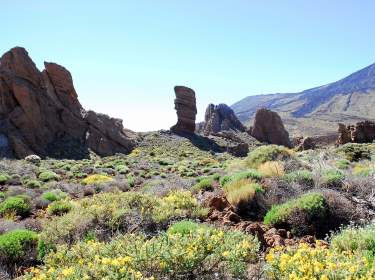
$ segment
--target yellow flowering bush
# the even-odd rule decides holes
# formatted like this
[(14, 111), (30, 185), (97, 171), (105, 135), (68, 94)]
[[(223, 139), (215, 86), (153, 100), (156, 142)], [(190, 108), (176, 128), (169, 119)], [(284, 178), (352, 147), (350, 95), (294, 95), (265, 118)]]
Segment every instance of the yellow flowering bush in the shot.
[(182, 233), (174, 231), (169, 231), (149, 239), (141, 234), (129, 234), (116, 237), (108, 243), (94, 241), (80, 242), (70, 248), (66, 245), (60, 245), (55, 252), (51, 252), (45, 259), (45, 264), (39, 268), (33, 268), (25, 275), (23, 279), (114, 279), (174, 279), (183, 279), (216, 273), (220, 275), (228, 275), (239, 277), (244, 275), (248, 263), (256, 261), (259, 244), (255, 237), (234, 231), (225, 231), (206, 226), (196, 226), (190, 231)]
[(269, 279), (304, 280), (340, 280), (338, 279), (352, 280), (356, 279), (363, 280), (368, 280), (375, 279), (375, 266), (373, 260), (366, 258), (361, 254), (348, 251), (338, 252), (337, 250), (324, 248), (318, 244), (315, 248), (310, 247), (306, 244), (302, 244), (297, 248), (277, 248), (273, 249), (266, 255), (267, 269)]
[(95, 174), (88, 176), (82, 180), (82, 184), (87, 185), (98, 185), (112, 181), (113, 181), (112, 177), (106, 175), (100, 174)]
[(83, 238), (90, 231), (94, 232), (105, 233), (108, 237), (119, 232), (127, 232), (128, 228), (132, 226), (132, 223), (139, 223), (139, 221), (145, 221), (145, 223), (159, 223), (166, 222), (170, 219), (180, 217), (186, 217), (197, 218), (207, 214), (207, 209), (201, 207), (190, 192), (182, 191), (175, 191), (162, 198), (138, 192), (130, 192), (104, 193), (95, 195), (92, 197), (76, 201), (72, 205), (72, 209), (64, 215), (45, 220), (43, 224), (43, 232), (40, 234), (41, 240), (45, 245), (63, 243), (71, 244)]

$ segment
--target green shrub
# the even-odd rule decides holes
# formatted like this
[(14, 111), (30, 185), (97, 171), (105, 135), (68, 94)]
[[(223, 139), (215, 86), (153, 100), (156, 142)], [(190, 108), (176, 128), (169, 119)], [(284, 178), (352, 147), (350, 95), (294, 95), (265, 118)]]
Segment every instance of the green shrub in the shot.
[(375, 225), (372, 224), (361, 228), (359, 227), (349, 227), (343, 230), (339, 233), (332, 236), (331, 240), (332, 248), (340, 252), (344, 252), (344, 251), (361, 253), (361, 254), (372, 257), (375, 257)]
[(149, 238), (141, 234), (135, 234), (121, 235), (106, 243), (95, 241), (80, 242), (70, 247), (66, 245), (58, 246), (56, 250), (45, 256), (45, 265), (39, 270), (30, 270), (23, 278), (27, 280), (34, 279), (40, 279), (42, 275), (47, 279), (57, 279), (59, 275), (65, 275), (66, 279), (84, 279), (84, 275), (89, 275), (93, 279), (211, 279), (213, 274), (218, 279), (243, 279), (246, 275), (249, 264), (257, 262), (257, 254), (259, 250), (259, 242), (253, 236), (237, 231), (226, 231), (198, 225), (196, 230), (191, 231), (187, 234), (171, 231)]
[(322, 177), (323, 184), (329, 187), (337, 187), (341, 186), (345, 178), (345, 174), (342, 172), (336, 169), (330, 169), (323, 172)]
[(128, 185), (131, 187), (134, 187), (135, 185), (135, 178), (131, 175), (130, 174), (127, 178)]
[(264, 223), (268, 225), (277, 225), (281, 224), (286, 223), (288, 219), (290, 214), (297, 210), (302, 210), (310, 216), (325, 216), (327, 208), (325, 199), (323, 195), (319, 193), (309, 193), (301, 196), (295, 199), (293, 199), (283, 204), (278, 205), (274, 206), (269, 210), (264, 218)]
[(47, 171), (43, 171), (38, 175), (38, 179), (42, 181), (43, 182), (54, 181), (58, 181), (60, 178), (60, 176), (54, 172), (53, 171), (45, 170)]
[(246, 179), (250, 179), (255, 181), (259, 181), (262, 179), (262, 175), (256, 170), (252, 169), (249, 170), (240, 172), (230, 175), (223, 176), (220, 180), (220, 185), (223, 187), (230, 182), (238, 181), (241, 180)]
[(63, 215), (67, 213), (71, 210), (73, 206), (72, 205), (69, 201), (65, 201), (57, 200), (59, 201), (55, 201), (48, 205), (47, 212), (48, 214), (53, 215), (59, 216)]
[(129, 173), (130, 169), (125, 165), (121, 164), (122, 165), (118, 165), (115, 167), (116, 171), (120, 173), (121, 174), (125, 174)]
[(285, 174), (284, 176), (284, 180), (289, 183), (295, 182), (296, 183), (303, 185), (312, 186), (314, 185), (314, 181), (313, 176), (311, 172), (307, 170), (298, 170)]
[(0, 255), (1, 255), (0, 259), (7, 264), (14, 263), (21, 260), (30, 249), (36, 248), (38, 240), (38, 236), (35, 232), (27, 230), (14, 230), (1, 235), (0, 236)]
[(361, 160), (366, 159), (370, 160), (371, 158), (372, 152), (368, 144), (348, 143), (337, 149), (337, 152), (344, 155), (346, 159), (352, 162)]
[(14, 215), (24, 216), (28, 215), (31, 209), (31, 204), (29, 198), (24, 196), (12, 196), (14, 197), (9, 197), (2, 202), (0, 204), (0, 215), (4, 216), (5, 215), (9, 215), (16, 214)]
[(282, 161), (291, 158), (292, 154), (291, 150), (283, 146), (271, 145), (263, 145), (265, 146), (261, 146), (250, 152), (245, 160), (247, 166), (251, 168), (256, 168), (262, 164), (268, 161)]
[(109, 182), (113, 181), (112, 177), (106, 175), (100, 174), (95, 174), (88, 176), (84, 179), (82, 181), (83, 184), (86, 185), (98, 185)]
[(63, 199), (67, 197), (67, 195), (66, 193), (61, 191), (62, 190), (52, 190), (54, 191), (49, 191), (42, 194), (42, 198), (51, 202), (57, 201)]
[(199, 179), (197, 183), (192, 188), (192, 189), (194, 192), (207, 191), (212, 191), (214, 190), (213, 185), (216, 180), (211, 176), (207, 177), (204, 177)]
[(341, 160), (337, 160), (336, 163), (336, 167), (339, 169), (348, 169), (350, 166), (350, 161), (346, 159), (339, 159)]
[(208, 210), (199, 206), (197, 199), (193, 197), (191, 193), (186, 191), (174, 191), (163, 197), (159, 197), (143, 193), (135, 192), (101, 193), (89, 198), (78, 200), (73, 204), (71, 210), (65, 215), (53, 218), (45, 222), (43, 226), (44, 230), (41, 234), (41, 239), (47, 244), (55, 244), (61, 242), (71, 243), (80, 239), (89, 231), (94, 229), (105, 232), (112, 233), (122, 232), (131, 227), (131, 223), (139, 220), (150, 221), (156, 223), (163, 223), (183, 217), (189, 219), (200, 218), (207, 215)]
[(6, 184), (11, 177), (7, 174), (3, 174), (5, 173), (1, 174), (0, 175), (0, 185), (2, 185)]
[(40, 181), (36, 180), (28, 180), (26, 183), (26, 187), (32, 189), (37, 189), (42, 187), (42, 183)]
[(169, 227), (168, 231), (166, 232), (169, 234), (178, 234), (185, 235), (194, 232), (200, 228), (204, 227), (204, 226), (194, 222), (188, 220), (185, 220), (178, 222)]

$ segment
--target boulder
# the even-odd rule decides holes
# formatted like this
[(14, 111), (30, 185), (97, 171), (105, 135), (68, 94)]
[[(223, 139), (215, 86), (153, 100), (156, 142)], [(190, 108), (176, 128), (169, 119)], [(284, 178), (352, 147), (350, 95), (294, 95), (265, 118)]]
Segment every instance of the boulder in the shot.
[(213, 105), (215, 104), (209, 104), (206, 110), (205, 115), (205, 121), (203, 125), (202, 130), (203, 134), (207, 135), (224, 131), (245, 132), (246, 130), (245, 126), (239, 121), (234, 112), (230, 107), (225, 104)]
[(90, 150), (100, 155), (109, 155), (115, 153), (128, 153), (136, 144), (138, 135), (124, 129), (121, 122), (93, 112), (86, 112), (81, 105), (74, 87), (72, 77), (69, 71), (60, 65), (53, 63), (45, 63), (45, 70), (39, 71), (25, 49), (16, 47), (4, 54), (0, 60), (0, 156), (23, 158), (29, 155), (37, 155), (43, 157), (83, 158), (88, 156)]
[(191, 89), (187, 87), (181, 86), (176, 86), (174, 89), (176, 98), (175, 101), (175, 108), (177, 112), (178, 121), (176, 125), (171, 128), (171, 131), (177, 133), (194, 133), (195, 129), (195, 121), (197, 112), (196, 103), (195, 92)]
[(340, 123), (339, 126), (338, 131), (339, 135), (337, 140), (337, 144), (345, 144), (350, 142), (355, 143), (370, 143), (374, 141), (375, 139), (375, 122), (367, 121), (362, 121), (364, 122), (359, 122), (354, 125), (350, 125), (346, 126), (345, 125)]
[(256, 113), (253, 127), (251, 127), (249, 131), (250, 135), (257, 139), (258, 141), (265, 142), (271, 144), (282, 145), (287, 147), (291, 147), (291, 143), (289, 138), (289, 134), (284, 127), (283, 123), (280, 117), (277, 113), (267, 109), (259, 109)]

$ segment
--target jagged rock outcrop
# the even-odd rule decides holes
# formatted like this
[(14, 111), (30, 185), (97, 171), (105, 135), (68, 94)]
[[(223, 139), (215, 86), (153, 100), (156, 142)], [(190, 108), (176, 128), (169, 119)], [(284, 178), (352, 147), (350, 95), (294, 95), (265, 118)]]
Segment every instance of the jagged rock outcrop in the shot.
[(346, 126), (345, 125), (340, 123), (339, 126), (338, 131), (339, 135), (337, 140), (337, 144), (345, 144), (350, 142), (355, 143), (370, 143), (374, 141), (375, 139), (375, 122), (365, 121), (361, 122), (359, 122), (354, 125), (350, 125)]
[(251, 127), (249, 131), (250, 135), (257, 139), (257, 140), (262, 142), (266, 142), (270, 144), (282, 145), (287, 147), (291, 147), (291, 143), (289, 138), (289, 134), (284, 127), (283, 123), (280, 117), (277, 113), (267, 109), (258, 109), (256, 113), (253, 127)]
[(230, 107), (225, 104), (213, 105), (215, 104), (209, 104), (206, 110), (205, 115), (205, 121), (203, 125), (202, 130), (203, 134), (207, 135), (224, 131), (245, 132), (246, 130), (245, 126), (239, 121), (234, 112)]
[(195, 129), (195, 121), (197, 112), (196, 103), (195, 92), (191, 89), (187, 87), (181, 86), (176, 86), (174, 89), (176, 97), (175, 102), (175, 108), (177, 112), (178, 121), (176, 125), (171, 128), (171, 131), (177, 133), (194, 133)]
[(129, 153), (136, 144), (137, 135), (123, 128), (121, 120), (111, 118), (91, 111), (86, 112), (81, 105), (73, 85), (73, 81), (70, 72), (60, 65), (53, 63), (45, 63), (45, 70), (39, 71), (25, 49), (16, 47), (4, 54), (0, 60), (0, 156), (23, 158), (29, 155), (36, 154), (43, 157), (48, 156), (55, 157), (82, 158), (88, 155), (89, 149), (102, 156), (118, 153)]

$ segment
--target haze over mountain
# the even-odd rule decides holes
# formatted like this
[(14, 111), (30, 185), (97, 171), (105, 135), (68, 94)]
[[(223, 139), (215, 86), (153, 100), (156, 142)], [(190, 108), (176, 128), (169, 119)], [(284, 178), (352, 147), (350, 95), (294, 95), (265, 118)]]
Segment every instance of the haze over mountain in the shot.
[(232, 105), (232, 107), (239, 119), (246, 124), (252, 123), (253, 118), (255, 113), (258, 108), (267, 108), (277, 112), (281, 115), (286, 126), (292, 135), (310, 135), (325, 134), (337, 131), (337, 122), (348, 123), (353, 123), (360, 120), (375, 120), (375, 63), (369, 66), (350, 75), (345, 78), (330, 84), (310, 89), (297, 93), (281, 93), (249, 96)]

